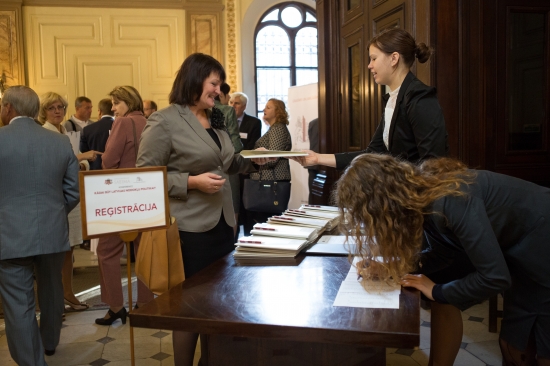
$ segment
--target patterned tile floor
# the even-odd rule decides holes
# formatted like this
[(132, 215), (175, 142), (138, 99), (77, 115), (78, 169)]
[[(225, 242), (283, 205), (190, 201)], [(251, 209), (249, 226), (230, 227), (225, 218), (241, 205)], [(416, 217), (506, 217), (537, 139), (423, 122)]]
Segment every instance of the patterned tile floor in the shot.
[[(101, 366), (105, 365), (114, 366), (130, 365), (129, 323), (123, 326), (119, 320), (109, 327), (96, 325), (93, 320), (104, 315), (106, 310), (89, 310), (82, 312), (68, 312), (61, 333), (61, 340), (55, 354), (46, 358), (49, 366), (61, 366), (84, 365)], [(501, 358), (498, 343), (498, 334), (488, 332), (488, 301), (468, 309), (462, 313), (464, 328), (463, 344), (455, 362), (456, 366), (468, 366), (501, 365)], [(174, 365), (171, 331), (134, 328), (135, 350), (135, 358), (137, 366), (158, 365)], [(421, 337), (419, 349), (387, 349), (387, 365), (398, 366), (424, 366), (428, 364), (430, 328), (430, 312), (421, 309)], [(0, 320), (0, 365), (9, 366), (16, 366), (9, 354), (3, 320)], [(76, 250), (76, 265), (85, 265), (94, 260), (93, 255), (86, 251)], [(200, 347), (196, 347), (195, 366), (200, 356)]]

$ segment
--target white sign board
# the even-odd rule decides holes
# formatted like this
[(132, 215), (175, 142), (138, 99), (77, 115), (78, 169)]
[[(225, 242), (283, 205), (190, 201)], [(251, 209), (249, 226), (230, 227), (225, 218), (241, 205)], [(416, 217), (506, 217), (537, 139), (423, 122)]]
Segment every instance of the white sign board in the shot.
[(142, 231), (169, 226), (169, 212), (166, 190), (166, 167), (156, 167), (154, 168), (119, 169), (82, 172), (80, 180), (81, 190), (81, 203), (83, 226), (83, 237), (89, 238), (115, 234), (123, 232)]

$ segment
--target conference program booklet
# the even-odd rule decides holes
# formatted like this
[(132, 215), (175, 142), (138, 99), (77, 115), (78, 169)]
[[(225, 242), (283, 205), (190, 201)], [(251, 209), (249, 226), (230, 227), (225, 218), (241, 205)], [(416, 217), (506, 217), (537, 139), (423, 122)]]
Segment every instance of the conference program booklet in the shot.
[(307, 156), (308, 154), (307, 152), (299, 151), (287, 151), (265, 150), (242, 150), (239, 154), (245, 158), (253, 158), (284, 157)]

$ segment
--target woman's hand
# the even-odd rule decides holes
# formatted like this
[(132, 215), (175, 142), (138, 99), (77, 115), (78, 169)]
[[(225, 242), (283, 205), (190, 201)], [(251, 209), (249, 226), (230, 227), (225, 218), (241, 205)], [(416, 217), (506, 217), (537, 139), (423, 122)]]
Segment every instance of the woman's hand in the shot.
[(188, 185), (188, 189), (197, 189), (205, 193), (213, 194), (218, 192), (222, 188), (225, 183), (226, 179), (224, 179), (219, 175), (212, 173), (205, 173), (195, 176), (189, 176)]
[(434, 300), (432, 293), (433, 288), (436, 284), (424, 275), (420, 274), (416, 275), (410, 274), (406, 274), (408, 275), (403, 276), (400, 282), (402, 286), (407, 287), (412, 287), (417, 289), (421, 291), (425, 296), (431, 300)]
[[(263, 165), (276, 160), (279, 158), (273, 157), (267, 157), (265, 158), (253, 158), (250, 160), (254, 163), (258, 165)], [(263, 147), (261, 147), (254, 150), (262, 151), (266, 151), (268, 150)]]
[(311, 150), (304, 150), (302, 151), (308, 153), (308, 155), (306, 156), (299, 156), (289, 157), (289, 159), (296, 161), (304, 167), (312, 166), (314, 165), (318, 165), (318, 154)]
[(90, 150), (90, 151), (83, 153), (78, 154), (77, 157), (77, 158), (79, 162), (84, 160), (95, 161), (97, 157), (103, 154), (102, 152), (94, 151), (95, 150)]

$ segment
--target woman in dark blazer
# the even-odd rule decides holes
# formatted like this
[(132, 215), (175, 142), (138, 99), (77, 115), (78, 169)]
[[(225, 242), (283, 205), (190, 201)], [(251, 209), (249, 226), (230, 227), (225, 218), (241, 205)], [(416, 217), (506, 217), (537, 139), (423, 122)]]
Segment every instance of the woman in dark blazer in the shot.
[(443, 114), (437, 98), (435, 88), (425, 85), (412, 74), (410, 70), (416, 57), (420, 63), (424, 63), (430, 58), (431, 50), (423, 43), (417, 44), (413, 37), (403, 29), (391, 29), (383, 32), (373, 38), (369, 44), (369, 50), (370, 62), (368, 66), (373, 75), (374, 81), (378, 84), (388, 86), (391, 92), (383, 96), (383, 117), (367, 149), (359, 152), (331, 154), (319, 154), (312, 151), (308, 151), (309, 156), (293, 158), (304, 166), (322, 165), (344, 169), (356, 156), (366, 153), (382, 153), (400, 157), (411, 162), (416, 162), (435, 157), (447, 156), (449, 150), (445, 125)]
[[(418, 167), (385, 155), (364, 154), (353, 161), (337, 185), (337, 201), (342, 214), (347, 211), (345, 226), (358, 241), (357, 252), (369, 266), (358, 265), (358, 271), (365, 278), (376, 277), (419, 289), (434, 304), (449, 304), (456, 309), (452, 316), (442, 316), (438, 312), (440, 306), (432, 306), (430, 365), (453, 365), (462, 337), (462, 320), (459, 309), (463, 310), (495, 294), (504, 293), (504, 310), (500, 338), (501, 351), (506, 365), (550, 365), (550, 239), (550, 190), (519, 179), (491, 172), (467, 170), (461, 162), (446, 158), (428, 160)], [(454, 252), (464, 252), (474, 264), (474, 271), (464, 276), (458, 273), (446, 281), (440, 281), (432, 276), (431, 269), (447, 266), (452, 260)], [(423, 231), (427, 235), (430, 245), (428, 250), (421, 252)], [(372, 260), (376, 256), (383, 257), (383, 266)], [(421, 274), (408, 274), (415, 271)]]
[[(146, 123), (143, 113), (143, 103), (139, 92), (131, 86), (117, 86), (109, 94), (112, 100), (115, 119), (102, 156), (102, 169), (135, 168), (140, 136)], [(122, 323), (126, 322), (127, 312), (123, 302), (123, 293), (120, 275), (120, 259), (123, 252), (124, 244), (119, 235), (100, 238), (97, 249), (100, 277), (101, 299), (110, 307), (106, 315), (102, 318), (95, 319), (95, 323), (99, 325), (110, 325), (116, 320), (120, 318)], [(138, 279), (138, 291), (137, 304), (142, 305), (152, 300), (154, 296), (142, 281)], [(140, 234), (134, 241), (134, 250), (137, 256)], [(131, 253), (127, 253), (128, 258)]]
[[(166, 166), (168, 173), (168, 191), (171, 215), (176, 217), (181, 241), (185, 273), (186, 278), (190, 277), (213, 262), (231, 252), (234, 248), (233, 226), (235, 225), (231, 189), (228, 178), (230, 174), (256, 171), (252, 163), (234, 152), (234, 148), (224, 123), (224, 116), (214, 105), (215, 98), (220, 92), (220, 85), (225, 81), (225, 72), (221, 64), (209, 55), (197, 53), (189, 56), (184, 62), (178, 72), (169, 96), (170, 106), (154, 113), (150, 116), (142, 136), (137, 164), (138, 167), (151, 166)], [(180, 331), (173, 331), (174, 361), (175, 365), (192, 365), (198, 334)]]
[[(263, 118), (270, 127), (266, 133), (256, 141), (254, 148), (264, 148), (268, 150), (286, 151), (290, 151), (292, 147), (291, 135), (287, 127), (289, 123), (288, 116), (284, 102), (274, 98), (270, 98), (266, 104)], [(259, 167), (258, 172), (250, 173), (250, 179), (255, 180), (270, 180), (290, 182), (291, 178), (289, 162), (287, 158), (277, 158)], [(266, 222), (268, 218), (274, 215), (275, 213), (247, 211), (246, 220), (244, 226), (244, 234), (249, 236), (253, 226), (257, 223)], [(289, 201), (280, 203), (282, 213), (286, 208)], [(246, 191), (242, 193), (246, 196)]]

